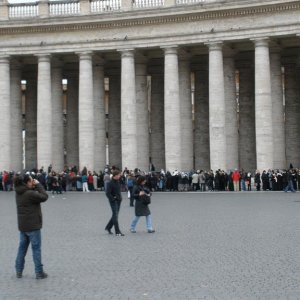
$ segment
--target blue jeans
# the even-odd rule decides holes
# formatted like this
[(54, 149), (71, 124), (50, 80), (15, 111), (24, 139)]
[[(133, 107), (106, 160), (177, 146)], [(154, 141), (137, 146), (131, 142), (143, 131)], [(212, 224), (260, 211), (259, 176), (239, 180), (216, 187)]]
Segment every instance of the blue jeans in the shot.
[(296, 192), (295, 191), (292, 180), (290, 180), (289, 179), (288, 184), (284, 190), (284, 192), (288, 192), (286, 191), (291, 190), (292, 192)]
[(41, 260), (41, 232), (40, 230), (36, 230), (34, 231), (24, 232), (20, 232), (20, 241), (15, 265), (16, 271), (22, 273), (24, 268), (25, 262), (25, 257), (30, 243), (31, 243), (33, 259), (35, 267), (35, 272), (38, 273), (43, 272), (43, 266)]
[[(153, 230), (152, 225), (152, 220), (151, 215), (147, 215), (149, 216), (146, 216), (146, 222), (147, 230)], [(132, 222), (131, 225), (131, 230), (135, 230), (137, 224), (140, 218), (140, 216), (135, 216), (135, 217)]]

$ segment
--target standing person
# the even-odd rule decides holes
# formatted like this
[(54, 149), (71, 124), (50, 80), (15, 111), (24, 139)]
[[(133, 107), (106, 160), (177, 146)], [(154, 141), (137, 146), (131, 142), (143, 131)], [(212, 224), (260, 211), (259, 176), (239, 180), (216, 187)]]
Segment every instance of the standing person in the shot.
[(149, 190), (145, 187), (146, 179), (144, 176), (139, 176), (133, 190), (134, 199), (136, 200), (135, 205), (135, 217), (132, 222), (130, 230), (132, 233), (136, 233), (136, 226), (141, 216), (145, 216), (146, 218), (146, 222), (148, 233), (154, 233), (155, 231), (152, 226), (152, 221), (151, 214), (150, 210), (148, 206), (150, 203), (151, 195)]
[(124, 234), (120, 231), (119, 227), (118, 218), (119, 213), (122, 199), (120, 186), (120, 182), (119, 181), (121, 176), (121, 172), (119, 170), (115, 170), (113, 171), (112, 172), (112, 179), (107, 184), (106, 190), (106, 195), (109, 201), (111, 208), (112, 212), (112, 216), (105, 228), (106, 231), (110, 234), (112, 234), (111, 230), (114, 225), (115, 231), (115, 235), (118, 236), (124, 236)]
[(83, 192), (90, 192), (90, 191), (88, 187), (88, 179), (87, 175), (83, 173), (82, 176), (82, 188)]
[(257, 191), (260, 191), (261, 185), (261, 177), (259, 169), (258, 171), (257, 169), (254, 177), (254, 181), (256, 188)]
[(41, 257), (41, 237), (42, 219), (41, 202), (45, 202), (48, 199), (48, 195), (40, 183), (27, 174), (23, 177), (19, 175), (15, 177), (14, 182), (16, 194), (16, 200), (18, 219), (18, 226), (20, 233), (20, 241), (15, 265), (17, 278), (22, 278), (23, 271), (25, 263), (25, 258), (30, 242), (32, 249), (33, 259), (35, 267), (36, 279), (44, 279), (48, 275), (44, 272)]
[(240, 176), (241, 178), (240, 174), (237, 169), (235, 169), (232, 175), (232, 178), (234, 187), (234, 191), (237, 192), (239, 191), (239, 186)]
[(127, 182), (128, 194), (129, 197), (128, 197), (130, 201), (130, 206), (133, 207), (134, 205), (133, 189), (135, 182), (135, 178), (133, 173), (130, 173), (127, 178)]

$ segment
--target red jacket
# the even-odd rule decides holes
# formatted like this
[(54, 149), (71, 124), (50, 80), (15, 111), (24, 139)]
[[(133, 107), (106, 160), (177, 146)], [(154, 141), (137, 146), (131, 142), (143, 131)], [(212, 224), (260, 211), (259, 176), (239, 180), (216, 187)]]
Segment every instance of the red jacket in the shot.
[(234, 181), (239, 181), (240, 179), (240, 173), (238, 171), (234, 171), (232, 175), (233, 182)]

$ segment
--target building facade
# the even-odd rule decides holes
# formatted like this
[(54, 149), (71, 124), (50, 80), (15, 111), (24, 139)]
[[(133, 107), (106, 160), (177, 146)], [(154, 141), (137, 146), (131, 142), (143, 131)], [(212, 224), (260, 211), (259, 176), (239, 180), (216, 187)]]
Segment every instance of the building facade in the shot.
[[(148, 170), (150, 161), (159, 170), (224, 169), (242, 168), (246, 170), (286, 168), (291, 162), (295, 168), (300, 166), (300, 1), (290, 0), (204, 0), (200, 1), (172, 0), (104, 0), (45, 1), (23, 4), (10, 4), (5, 0), (1, 0), (0, 8), (0, 170), (16, 170), (46, 167), (51, 164), (55, 170), (62, 170), (65, 165), (99, 171), (108, 163), (123, 168)], [(62, 84), (63, 78), (67, 81), (65, 91)]]

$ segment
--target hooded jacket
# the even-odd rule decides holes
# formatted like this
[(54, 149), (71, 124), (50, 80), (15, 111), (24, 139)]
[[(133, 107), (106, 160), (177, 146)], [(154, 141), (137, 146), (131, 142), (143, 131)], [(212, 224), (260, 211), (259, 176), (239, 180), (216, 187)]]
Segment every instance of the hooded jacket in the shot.
[(42, 229), (42, 214), (40, 202), (44, 202), (48, 199), (48, 195), (40, 183), (33, 189), (31, 189), (24, 184), (22, 185), (15, 188), (16, 194), (16, 200), (18, 220), (18, 226), (19, 230), (23, 232), (27, 232)]

